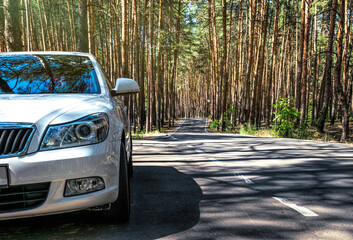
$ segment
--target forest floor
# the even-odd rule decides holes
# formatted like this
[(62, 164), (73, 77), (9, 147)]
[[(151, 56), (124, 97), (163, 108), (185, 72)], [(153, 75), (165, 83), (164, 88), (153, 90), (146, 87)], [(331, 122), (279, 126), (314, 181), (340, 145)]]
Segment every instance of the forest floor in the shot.
[[(350, 129), (351, 129), (348, 141), (344, 142), (340, 142), (340, 140), (342, 129), (340, 122), (335, 122), (334, 126), (326, 123), (324, 133), (319, 133), (315, 127), (311, 126), (308, 128), (306, 136), (301, 139), (308, 140), (312, 140), (317, 141), (337, 143), (348, 144), (353, 144), (353, 122), (350, 122)], [(281, 137), (274, 130), (273, 125), (271, 129), (265, 128), (263, 123), (263, 126), (255, 130), (254, 129), (245, 131), (242, 129), (241, 125), (237, 125), (233, 131), (228, 131), (224, 133), (230, 133), (248, 135), (256, 136), (261, 137)], [(165, 122), (160, 132), (155, 130), (147, 134), (145, 131), (133, 133), (132, 135), (133, 139), (146, 139), (150, 138), (171, 133), (185, 120), (183, 119), (177, 119), (175, 122), (174, 127), (168, 128), (168, 122)], [(210, 132), (219, 133), (219, 131), (215, 131), (209, 128), (211, 122), (209, 120), (207, 131)], [(298, 138), (297, 136), (292, 138)]]
[[(320, 133), (317, 132), (316, 128), (312, 127), (309, 130), (313, 132), (314, 132), (313, 138), (315, 139), (313, 140), (326, 141), (335, 142), (340, 143), (340, 139), (342, 132), (342, 127), (340, 123), (336, 123), (333, 125), (329, 125), (325, 126), (325, 133), (320, 134)], [(349, 144), (353, 144), (353, 134), (352, 130), (350, 132), (348, 141), (345, 143)], [(352, 129), (353, 129), (353, 123), (350, 123), (350, 129)]]
[(171, 133), (176, 129), (177, 129), (180, 124), (185, 120), (183, 119), (176, 119), (174, 125), (174, 127), (168, 127), (168, 122), (166, 121), (163, 125), (161, 129), (161, 131), (155, 130), (151, 132), (147, 133), (144, 131), (146, 130), (142, 131), (133, 132), (132, 134), (132, 138), (135, 139), (147, 139), (149, 138), (167, 134)]
[[(319, 133), (315, 126), (309, 126), (306, 136), (300, 139), (327, 142), (346, 144), (353, 144), (353, 122), (350, 122), (350, 130), (349, 139), (345, 142), (340, 142), (341, 135), (342, 131), (342, 127), (340, 122), (335, 122), (335, 124), (331, 125), (327, 122), (324, 129), (324, 133)], [(267, 128), (263, 126), (257, 129), (248, 130), (244, 131), (240, 125), (236, 125), (235, 130), (227, 133), (232, 133), (262, 137), (280, 137), (274, 129), (274, 125), (272, 128)], [(208, 132), (219, 132), (212, 130), (208, 127)], [(300, 138), (295, 136), (292, 138)]]

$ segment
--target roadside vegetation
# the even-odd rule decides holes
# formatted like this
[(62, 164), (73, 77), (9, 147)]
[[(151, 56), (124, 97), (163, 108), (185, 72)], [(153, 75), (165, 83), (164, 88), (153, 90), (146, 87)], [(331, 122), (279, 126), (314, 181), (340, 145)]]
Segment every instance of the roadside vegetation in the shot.
[(147, 132), (145, 130), (133, 132), (132, 134), (132, 138), (135, 139), (146, 139), (152, 137), (157, 136), (164, 133), (163, 129), (160, 130), (162, 131), (155, 130), (157, 131), (153, 131)]
[[(324, 133), (320, 133), (315, 126), (315, 122), (310, 122), (307, 118), (300, 124), (300, 112), (296, 111), (294, 105), (294, 99), (290, 98), (281, 99), (274, 105), (275, 109), (273, 123), (270, 127), (266, 127), (264, 123), (259, 126), (248, 124), (235, 125), (233, 120), (226, 120), (225, 131), (222, 132), (233, 133), (263, 137), (271, 137), (292, 138), (310, 140), (315, 140), (329, 142), (340, 142), (341, 131), (342, 131), (338, 121), (334, 122), (334, 124), (329, 124), (329, 117), (327, 120), (327, 125)], [(221, 132), (221, 126), (220, 121), (216, 119), (214, 120), (210, 119), (211, 123), (209, 127), (212, 132)], [(225, 113), (226, 119), (228, 119), (229, 113), (237, 110), (233, 109)], [(345, 143), (353, 143), (352, 139), (348, 139)]]

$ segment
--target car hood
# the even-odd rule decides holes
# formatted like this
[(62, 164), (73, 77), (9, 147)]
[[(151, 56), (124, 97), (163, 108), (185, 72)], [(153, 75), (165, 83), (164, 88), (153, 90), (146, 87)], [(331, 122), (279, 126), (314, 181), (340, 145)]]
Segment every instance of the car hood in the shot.
[(0, 95), (0, 122), (23, 123), (37, 123), (43, 120), (47, 120), (44, 122), (50, 122), (64, 113), (80, 106), (84, 107), (90, 103), (98, 100), (100, 97), (96, 95), (80, 94), (64, 94), (60, 95), (56, 94), (45, 94), (41, 95)]

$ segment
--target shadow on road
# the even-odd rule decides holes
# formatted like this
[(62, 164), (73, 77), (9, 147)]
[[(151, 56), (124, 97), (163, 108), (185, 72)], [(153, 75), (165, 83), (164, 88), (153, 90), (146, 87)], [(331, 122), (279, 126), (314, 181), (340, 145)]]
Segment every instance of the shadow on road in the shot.
[[(160, 142), (173, 142), (173, 148), (158, 142), (158, 137), (150, 143), (137, 152), (141, 156), (140, 165), (151, 161), (155, 164), (171, 164), (195, 179), (202, 188), (203, 192), (203, 198), (200, 204), (201, 216), (199, 223), (186, 233), (179, 233), (175, 235), (177, 239), (216, 239), (230, 236), (239, 239), (353, 239), (353, 216), (352, 212), (353, 196), (353, 146), (319, 142), (272, 138), (259, 138), (236, 135), (222, 134), (209, 134), (201, 133), (195, 134), (181, 133), (172, 134), (176, 139), (164, 139)], [(278, 201), (273, 197), (282, 199), (290, 204), (308, 208), (319, 215), (315, 217), (307, 217)], [(254, 182), (250, 185), (244, 181), (243, 177), (250, 179)], [(156, 156), (152, 161), (144, 156)], [(195, 150), (204, 150), (201, 154)]]
[(134, 167), (134, 174), (131, 185), (132, 203), (132, 214), (129, 224), (123, 225), (114, 225), (98, 222), (95, 218), (95, 214), (87, 211), (65, 214), (33, 218), (7, 221), (0, 222), (0, 239), (74, 239), (154, 239), (163, 237), (189, 229), (198, 223), (200, 215), (199, 203), (202, 198), (202, 191), (193, 178), (178, 171), (171, 167), (140, 167)]

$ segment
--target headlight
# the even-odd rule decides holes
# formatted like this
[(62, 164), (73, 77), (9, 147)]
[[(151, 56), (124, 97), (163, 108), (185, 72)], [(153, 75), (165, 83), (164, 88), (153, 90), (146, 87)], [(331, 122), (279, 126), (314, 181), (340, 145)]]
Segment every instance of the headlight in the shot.
[(109, 124), (107, 115), (103, 113), (88, 116), (74, 122), (69, 123), (60, 125), (54, 125), (49, 127), (44, 137), (41, 145), (40, 150), (49, 150), (53, 149), (73, 147), (85, 145), (93, 144), (101, 142), (105, 140), (108, 134), (108, 130)]

